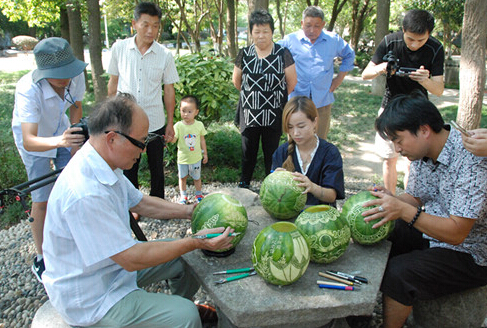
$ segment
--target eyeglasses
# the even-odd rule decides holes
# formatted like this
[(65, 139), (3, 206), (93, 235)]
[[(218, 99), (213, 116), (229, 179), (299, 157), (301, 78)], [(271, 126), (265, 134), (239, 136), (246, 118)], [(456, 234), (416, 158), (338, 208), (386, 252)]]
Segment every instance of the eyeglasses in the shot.
[(133, 138), (125, 134), (120, 131), (114, 130), (103, 131), (106, 134), (110, 132), (113, 132), (123, 136), (124, 137), (135, 146), (143, 150), (144, 150), (149, 143), (154, 140), (158, 138), (162, 138), (162, 136), (154, 133), (149, 133), (147, 137), (145, 138), (143, 142)]

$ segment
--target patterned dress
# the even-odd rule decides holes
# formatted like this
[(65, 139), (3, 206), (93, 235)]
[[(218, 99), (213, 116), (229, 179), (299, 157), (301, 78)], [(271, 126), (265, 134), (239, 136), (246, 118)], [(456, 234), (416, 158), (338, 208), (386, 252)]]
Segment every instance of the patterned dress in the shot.
[(277, 44), (273, 44), (272, 52), (264, 58), (259, 59), (254, 45), (241, 49), (236, 59), (235, 65), (242, 70), (242, 79), (239, 103), (238, 104), (236, 121), (242, 133), (248, 127), (269, 127), (277, 131), (281, 131), (282, 110), (287, 100), (287, 86), (285, 76), (285, 69), (295, 63), (288, 49)]

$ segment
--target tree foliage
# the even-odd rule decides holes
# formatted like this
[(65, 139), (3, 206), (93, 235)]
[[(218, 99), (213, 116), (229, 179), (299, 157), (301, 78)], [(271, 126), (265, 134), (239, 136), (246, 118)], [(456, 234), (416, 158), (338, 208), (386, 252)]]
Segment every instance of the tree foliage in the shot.
[[(238, 92), (233, 85), (231, 80), (233, 69), (233, 63), (231, 58), (201, 53), (199, 54), (189, 54), (176, 58), (176, 64), (180, 80), (175, 86), (176, 94), (176, 104), (184, 95), (194, 95), (200, 100), (200, 112), (198, 116), (206, 125), (223, 117), (231, 118), (235, 110), (238, 99)], [(179, 111), (175, 111), (177, 121), (180, 117)]]
[(55, 21), (59, 18), (59, 8), (63, 2), (62, 0), (2, 0), (0, 3), (0, 8), (2, 9), (2, 13), (12, 21), (17, 21), (21, 20), (27, 22), (29, 26), (44, 26), (50, 22)]

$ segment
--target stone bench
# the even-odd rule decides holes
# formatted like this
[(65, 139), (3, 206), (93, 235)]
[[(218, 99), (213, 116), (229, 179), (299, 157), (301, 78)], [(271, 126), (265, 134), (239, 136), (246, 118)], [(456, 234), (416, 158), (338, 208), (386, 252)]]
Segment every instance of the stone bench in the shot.
[(71, 328), (67, 323), (65, 323), (61, 316), (54, 308), (51, 304), (49, 300), (48, 300), (37, 310), (32, 322), (31, 328)]
[[(330, 264), (321, 264), (311, 263), (303, 276), (293, 284), (286, 286), (277, 286), (267, 283), (258, 275), (216, 286), (214, 281), (220, 278), (214, 276), (212, 272), (233, 269), (251, 267), (251, 248), (256, 235), (265, 227), (278, 221), (269, 216), (262, 207), (257, 194), (247, 189), (234, 188), (220, 191), (239, 199), (246, 208), (249, 222), (245, 236), (237, 246), (234, 254), (224, 258), (208, 257), (199, 250), (185, 254), (181, 257), (191, 269), (216, 306), (219, 319), (218, 328), (313, 328), (326, 326), (335, 328), (348, 326), (344, 318), (351, 316), (372, 315), (390, 248), (390, 242), (384, 241), (375, 245), (365, 246), (351, 243), (342, 257)], [(363, 284), (359, 291), (324, 290), (317, 287), (316, 280), (325, 280), (317, 274), (326, 270), (335, 270), (345, 272), (358, 272), (369, 279), (369, 284)]]
[(474, 328), (485, 327), (484, 320), (487, 314), (487, 285), (462, 292), (444, 296), (435, 300), (427, 301), (418, 301), (413, 304), (413, 316), (414, 327), (419, 328), (439, 327), (446, 328), (450, 328), (469, 327)]

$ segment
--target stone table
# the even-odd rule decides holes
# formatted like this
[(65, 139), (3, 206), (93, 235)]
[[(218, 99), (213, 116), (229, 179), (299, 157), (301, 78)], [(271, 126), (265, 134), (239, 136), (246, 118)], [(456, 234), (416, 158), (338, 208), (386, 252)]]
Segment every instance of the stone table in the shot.
[[(372, 315), (390, 249), (390, 242), (384, 241), (372, 246), (367, 246), (351, 243), (344, 254), (336, 261), (330, 264), (319, 264), (311, 263), (303, 276), (293, 284), (286, 286), (278, 286), (267, 283), (257, 275), (219, 285), (213, 283), (218, 279), (232, 275), (213, 275), (213, 272), (239, 268), (252, 267), (251, 250), (254, 239), (263, 228), (277, 221), (268, 215), (262, 207), (257, 194), (247, 189), (236, 188), (219, 190), (240, 200), (246, 208), (249, 220), (247, 232), (241, 242), (237, 245), (235, 253), (223, 258), (205, 256), (200, 250), (183, 255), (183, 259), (193, 272), (216, 306), (219, 318), (219, 327), (255, 327), (304, 328), (321, 327), (336, 318), (343, 318), (349, 316)], [(369, 279), (369, 283), (361, 286), (360, 290), (350, 291), (322, 289), (317, 286), (316, 280), (326, 280), (317, 274), (327, 270), (333, 270), (351, 273), (354, 272)]]

